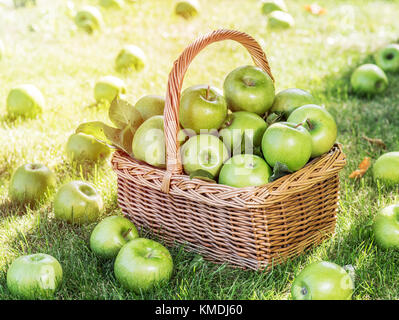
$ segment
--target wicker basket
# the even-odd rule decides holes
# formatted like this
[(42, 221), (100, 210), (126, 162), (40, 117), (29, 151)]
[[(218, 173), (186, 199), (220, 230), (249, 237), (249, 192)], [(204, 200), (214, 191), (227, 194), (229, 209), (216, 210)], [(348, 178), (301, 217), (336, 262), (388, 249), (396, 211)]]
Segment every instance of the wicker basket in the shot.
[(122, 151), (116, 151), (113, 156), (112, 163), (118, 179), (118, 202), (124, 213), (139, 227), (155, 233), (169, 245), (184, 244), (186, 249), (199, 253), (207, 259), (217, 263), (228, 263), (233, 266), (258, 270), (266, 268), (298, 255), (306, 249), (331, 236), (335, 229), (336, 215), (339, 196), (339, 171), (344, 167), (346, 160), (340, 146), (336, 145), (326, 154), (310, 162), (300, 170), (261, 187), (236, 188), (196, 179), (190, 179), (182, 170), (177, 135), (179, 128), (178, 110), (183, 79), (190, 62), (205, 47), (213, 42), (225, 40), (234, 40), (242, 44), (249, 52), (255, 64), (264, 70), (273, 78), (265, 55), (258, 43), (250, 36), (241, 32), (221, 29), (210, 33), (199, 38), (187, 48), (175, 62), (169, 77), (164, 115), (167, 159), (166, 170), (159, 169), (135, 160)]

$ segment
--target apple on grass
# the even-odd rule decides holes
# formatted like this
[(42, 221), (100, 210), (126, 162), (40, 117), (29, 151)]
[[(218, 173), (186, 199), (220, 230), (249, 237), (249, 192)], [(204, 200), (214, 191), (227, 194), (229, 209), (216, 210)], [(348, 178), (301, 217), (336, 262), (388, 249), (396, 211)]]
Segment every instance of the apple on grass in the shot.
[(210, 134), (202, 134), (191, 137), (188, 141), (184, 143), (181, 149), (181, 155), (183, 167), (186, 174), (190, 175), (202, 170), (208, 172), (214, 179), (218, 174), (223, 164), (229, 157), (229, 153), (227, 148), (223, 142), (215, 136)]
[(109, 156), (110, 152), (110, 148), (105, 144), (99, 141), (92, 136), (87, 134), (81, 133), (76, 133), (71, 135), (68, 139), (66, 146), (66, 152), (68, 156), (71, 161), (82, 162), (88, 161), (91, 162), (98, 162), (105, 159)]
[(136, 102), (136, 103), (134, 107), (138, 110), (144, 120), (146, 120), (153, 116), (158, 115), (164, 115), (165, 99), (163, 96), (159, 95), (147, 95), (142, 97)]
[(101, 196), (91, 183), (80, 181), (71, 181), (60, 188), (56, 194), (54, 201), (54, 213), (56, 218), (75, 224), (91, 223), (97, 220), (103, 208), (103, 202)]
[(287, 11), (287, 7), (284, 1), (285, 0), (264, 0), (260, 3), (262, 4), (261, 9), (263, 14), (267, 15), (272, 12), (275, 11)]
[(381, 68), (376, 65), (372, 64), (365, 64), (360, 66), (352, 73), (350, 81), (353, 91), (361, 95), (369, 95), (369, 96), (384, 92), (388, 86), (388, 79), (385, 73)]
[(163, 168), (166, 166), (165, 140), (164, 133), (164, 116), (158, 115), (150, 118), (143, 122), (139, 127), (135, 133), (132, 144), (132, 150), (134, 158), (145, 162), (153, 166)]
[(265, 132), (263, 136), (261, 146), (264, 157), (268, 164), (273, 167), (278, 163), (285, 165), (290, 171), (296, 171), (304, 167), (311, 157), (312, 149), (312, 138), (309, 132), (303, 125), (286, 122), (279, 122), (271, 125)]
[(17, 117), (21, 117), (32, 118), (36, 116), (41, 113), (45, 103), (43, 95), (37, 87), (31, 84), (22, 84), (11, 89), (7, 97), (7, 111), (9, 116), (13, 118)]
[(90, 237), (90, 248), (95, 254), (102, 258), (111, 259), (115, 258), (122, 247), (131, 240), (138, 238), (139, 236), (138, 232), (134, 224), (129, 220), (121, 216), (110, 216), (102, 220), (93, 230)]
[(101, 13), (96, 7), (87, 5), (81, 8), (76, 14), (74, 18), (75, 24), (80, 28), (91, 34), (92, 33), (97, 29), (99, 29), (103, 23), (103, 19)]
[(335, 121), (331, 114), (324, 108), (317, 105), (309, 104), (310, 105), (305, 105), (293, 111), (286, 121), (296, 124), (303, 123), (308, 130), (312, 138), (312, 151), (311, 158), (317, 157), (329, 151), (334, 144), (337, 136), (337, 126)]
[(145, 66), (146, 61), (146, 57), (142, 49), (134, 45), (125, 45), (120, 51), (117, 56), (115, 62), (115, 67), (117, 71), (130, 70), (141, 71)]
[(169, 251), (161, 244), (153, 240), (142, 238), (138, 238), (128, 242), (128, 243), (121, 248), (115, 260), (114, 267), (115, 277), (121, 285), (127, 289), (136, 293), (149, 290), (166, 282), (170, 279), (173, 271), (173, 261)]
[(94, 94), (95, 100), (99, 103), (105, 101), (109, 103), (113, 101), (117, 97), (121, 95), (126, 93), (126, 88), (125, 84), (123, 80), (114, 76), (106, 76), (99, 79), (99, 80), (95, 85), (94, 90)]
[(38, 299), (49, 299), (54, 298), (55, 293), (62, 283), (63, 272), (60, 264), (57, 259), (48, 254), (39, 253), (33, 254), (21, 256), (13, 261), (7, 272), (7, 287), (12, 294), (18, 297), (31, 300)]
[(264, 133), (267, 128), (266, 122), (257, 114), (245, 111), (238, 111), (228, 115), (228, 121), (220, 131), (219, 134), (221, 139), (229, 149), (230, 154), (243, 153), (247, 153), (251, 154), (254, 153), (254, 148), (259, 147)]
[(198, 15), (199, 9), (200, 8), (199, 3), (197, 0), (181, 0), (176, 3), (175, 8), (175, 13), (180, 16), (181, 16), (186, 19), (189, 19), (197, 15)]
[(399, 204), (395, 204), (386, 207), (379, 211), (374, 219), (372, 227), (373, 229), (375, 240), (378, 246), (385, 249), (399, 249)]
[(273, 81), (267, 73), (259, 67), (247, 65), (239, 67), (229, 73), (224, 81), (223, 88), (224, 94), (228, 107), (233, 111), (246, 111), (255, 113), (262, 116), (271, 108), (275, 97), (275, 89)]
[(277, 10), (270, 13), (268, 17), (268, 26), (271, 28), (279, 28), (284, 29), (292, 27), (295, 23), (293, 18), (288, 12), (280, 11)]
[(315, 98), (308, 92), (304, 90), (296, 88), (290, 88), (281, 91), (276, 94), (273, 104), (270, 110), (270, 113), (283, 114), (287, 119), (291, 112), (300, 107), (304, 105), (311, 104), (315, 104), (316, 102)]
[(262, 158), (256, 155), (248, 154), (240, 154), (234, 156), (225, 162), (221, 169), (219, 176), (219, 184), (222, 184), (240, 188), (240, 187), (259, 186), (267, 184), (270, 176), (272, 175), (272, 170)]
[(399, 184), (399, 152), (388, 152), (379, 157), (376, 161), (373, 166), (373, 173), (374, 179), (377, 179), (384, 183), (388, 185), (392, 185)]
[(56, 185), (56, 178), (54, 173), (43, 164), (34, 163), (30, 163), (21, 166), (16, 170), (12, 176), (9, 188), (9, 194), (12, 201), (13, 201), (30, 205), (38, 202), (45, 197), (46, 194), (54, 189)]
[(305, 267), (295, 279), (292, 285), (291, 290), (292, 298), (295, 300), (351, 300), (354, 289), (354, 284), (351, 277), (344, 268), (334, 263), (326, 261), (322, 261), (313, 263)]
[(398, 72), (399, 70), (399, 44), (390, 44), (377, 51), (375, 55), (375, 60), (377, 65), (383, 70), (387, 72)]
[(199, 134), (201, 131), (206, 133), (210, 130), (215, 129), (219, 129), (223, 124), (227, 115), (227, 105), (222, 93), (216, 88), (206, 85), (198, 85), (187, 88), (182, 92), (179, 113), (179, 117), (181, 126), (186, 129), (190, 129)]

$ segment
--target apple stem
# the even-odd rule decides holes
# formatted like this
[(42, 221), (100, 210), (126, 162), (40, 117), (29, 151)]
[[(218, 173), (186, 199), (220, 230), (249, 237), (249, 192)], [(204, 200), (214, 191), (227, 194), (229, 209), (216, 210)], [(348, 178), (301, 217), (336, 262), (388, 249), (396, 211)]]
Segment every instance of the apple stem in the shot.
[(206, 92), (206, 100), (210, 99), (209, 98), (210, 85), (209, 84)]
[(130, 228), (122, 235), (124, 239), (132, 230), (132, 228)]
[(312, 130), (313, 129), (313, 125), (311, 123), (309, 119), (306, 119), (306, 123), (308, 124), (310, 130)]
[(303, 125), (303, 122), (301, 122), (297, 124), (294, 128), (298, 128), (298, 127)]

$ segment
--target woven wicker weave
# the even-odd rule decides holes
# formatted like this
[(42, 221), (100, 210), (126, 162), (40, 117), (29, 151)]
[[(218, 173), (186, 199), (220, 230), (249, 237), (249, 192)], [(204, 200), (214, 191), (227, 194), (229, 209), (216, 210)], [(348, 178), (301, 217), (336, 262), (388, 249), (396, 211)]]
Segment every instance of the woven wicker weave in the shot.
[(253, 269), (264, 269), (300, 254), (305, 249), (324, 240), (334, 232), (339, 194), (339, 171), (344, 167), (346, 160), (340, 146), (336, 145), (326, 154), (310, 162), (300, 170), (261, 187), (236, 188), (191, 178), (183, 173), (177, 141), (179, 126), (178, 112), (183, 79), (189, 64), (202, 49), (213, 42), (225, 40), (234, 40), (240, 43), (248, 50), (255, 64), (267, 72), (273, 79), (266, 56), (257, 42), (250, 36), (241, 32), (221, 29), (203, 36), (187, 47), (175, 62), (169, 78), (164, 116), (167, 160), (166, 170), (156, 168), (138, 161), (121, 151), (116, 151), (111, 161), (118, 178), (118, 202), (123, 211), (137, 226), (154, 232), (170, 245), (176, 243), (185, 244), (186, 249), (202, 254), (205, 258), (218, 263), (226, 262), (234, 266)]

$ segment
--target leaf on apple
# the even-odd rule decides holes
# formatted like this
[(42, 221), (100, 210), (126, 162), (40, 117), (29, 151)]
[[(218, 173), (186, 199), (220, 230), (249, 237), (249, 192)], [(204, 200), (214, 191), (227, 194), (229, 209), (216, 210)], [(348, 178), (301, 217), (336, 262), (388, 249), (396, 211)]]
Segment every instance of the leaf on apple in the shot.
[(123, 129), (127, 127), (125, 126), (130, 126), (133, 133), (133, 135), (138, 128), (144, 121), (139, 111), (132, 105), (128, 102), (117, 97), (110, 103), (109, 113), (109, 117), (112, 122), (118, 127), (116, 128)]
[(272, 125), (272, 124), (280, 121), (283, 120), (283, 116), (282, 114), (272, 113), (267, 116), (266, 120), (265, 120), (268, 126)]
[(293, 173), (285, 164), (278, 162), (276, 162), (274, 167), (273, 169), (273, 173), (269, 178), (269, 183), (274, 181), (286, 175)]
[(385, 143), (384, 144), (383, 140), (375, 138), (370, 138), (364, 135), (362, 138), (372, 144), (376, 144), (375, 145), (384, 149), (387, 149), (387, 147)]
[(359, 165), (358, 168), (358, 170), (353, 171), (349, 176), (349, 178), (354, 179), (362, 178), (367, 171), (371, 165), (371, 161), (369, 157), (365, 157)]
[(212, 183), (216, 183), (216, 180), (215, 180), (213, 175), (207, 171), (202, 169), (200, 169), (195, 171), (190, 174), (190, 179), (199, 179)]

